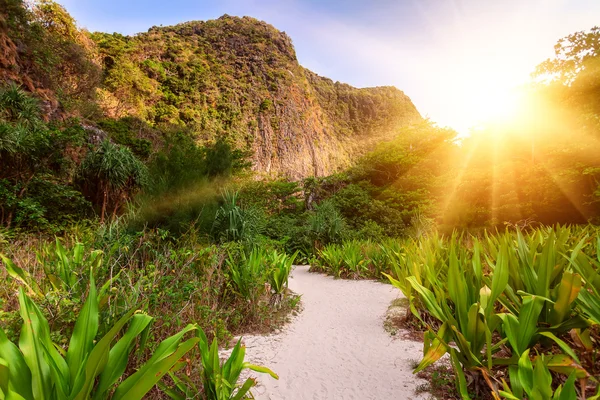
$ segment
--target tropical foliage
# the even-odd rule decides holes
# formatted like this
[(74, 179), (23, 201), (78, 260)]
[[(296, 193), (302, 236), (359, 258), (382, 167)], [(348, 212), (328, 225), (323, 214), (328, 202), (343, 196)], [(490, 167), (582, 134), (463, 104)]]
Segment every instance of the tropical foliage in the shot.
[[(239, 341), (226, 361), (220, 362), (217, 344), (249, 329), (267, 330), (279, 324), (299, 299), (287, 289), (293, 262), (312, 263), (312, 269), (342, 278), (390, 281), (408, 299), (407, 322), (423, 331), (424, 352), (418, 372), (447, 357), (455, 370), (457, 394), (466, 399), (485, 391), (495, 398), (566, 399), (598, 397), (600, 325), (600, 239), (595, 224), (600, 219), (600, 165), (599, 28), (574, 33), (557, 42), (555, 57), (540, 64), (527, 91), (528, 104), (514, 123), (483, 127), (466, 138), (421, 118), (409, 99), (395, 88), (358, 89), (315, 75), (299, 65), (289, 36), (264, 23), (247, 17), (156, 27), (136, 36), (87, 32), (54, 0), (0, 0), (0, 197), (0, 322), (0, 398), (140, 398), (147, 393), (181, 398), (236, 399), (248, 397), (253, 381), (237, 382), (244, 368), (275, 375), (268, 369), (244, 363), (245, 350)], [(248, 170), (285, 175), (268, 181)]]
[[(67, 349), (56, 348), (51, 339), (49, 326), (41, 311), (21, 287), (19, 294), (20, 311), (23, 323), (18, 347), (8, 339), (4, 331), (0, 328), (0, 364), (3, 370), (0, 388), (5, 398), (43, 399), (67, 399), (106, 398), (112, 393), (111, 398), (141, 399), (183, 355), (195, 345), (197, 338), (182, 340), (186, 333), (198, 329), (192, 325), (160, 343), (152, 357), (135, 372), (120, 383), (136, 341), (140, 337), (147, 337), (152, 318), (144, 314), (136, 314), (134, 309), (127, 312), (112, 326), (102, 338), (96, 339), (99, 326), (99, 312), (98, 295), (92, 274), (90, 278), (90, 288), (88, 297), (76, 321)], [(118, 338), (121, 331), (128, 323), (128, 329)], [(145, 345), (145, 339), (142, 339), (141, 350)]]

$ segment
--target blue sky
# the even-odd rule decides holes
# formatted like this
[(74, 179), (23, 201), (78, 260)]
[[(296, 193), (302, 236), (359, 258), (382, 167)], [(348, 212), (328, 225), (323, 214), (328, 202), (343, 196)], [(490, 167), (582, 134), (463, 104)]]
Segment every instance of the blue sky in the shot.
[(264, 20), (290, 35), (294, 43), (299, 61), (304, 66), (324, 76), (360, 87), (394, 85), (409, 95), (421, 113), (442, 125), (465, 132), (513, 100), (515, 87), (526, 82), (535, 65), (553, 55), (553, 46), (559, 38), (576, 31), (589, 29), (600, 22), (600, 0), (322, 0), (223, 0), (219, 1), (191, 0), (59, 0), (77, 20), (80, 26), (92, 31), (103, 31), (130, 34), (145, 31), (153, 25), (170, 25), (185, 21), (214, 19), (224, 14), (243, 16), (247, 15)]

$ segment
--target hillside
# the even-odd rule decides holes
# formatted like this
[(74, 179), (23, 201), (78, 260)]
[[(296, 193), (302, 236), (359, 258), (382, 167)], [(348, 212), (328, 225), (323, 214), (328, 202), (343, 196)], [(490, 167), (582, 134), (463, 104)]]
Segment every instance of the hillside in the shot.
[[(422, 119), (407, 95), (393, 87), (358, 89), (319, 76), (299, 65), (290, 37), (266, 23), (249, 17), (238, 18), (225, 15), (217, 20), (189, 22), (169, 27), (154, 27), (135, 36), (101, 33), (90, 34), (77, 29), (71, 17), (55, 3), (42, 2), (45, 6), (34, 9), (33, 16), (8, 10), (0, 22), (0, 34), (4, 57), (0, 62), (0, 76), (5, 80), (16, 81), (45, 100), (48, 112), (54, 118), (74, 115), (85, 117), (93, 125), (107, 118), (135, 117), (162, 131), (183, 128), (200, 143), (212, 143), (219, 137), (226, 137), (237, 148), (251, 152), (253, 170), (273, 176), (282, 175), (296, 179), (314, 175), (323, 176), (348, 165), (358, 153), (370, 148), (377, 142), (394, 134), (397, 128)], [(150, 137), (140, 131), (130, 133), (139, 139)], [(153, 142), (161, 138), (150, 135)]]
[(397, 127), (419, 120), (420, 116), (409, 98), (397, 89), (389, 87), (358, 89), (320, 77), (299, 65), (291, 40), (286, 34), (265, 23), (249, 17), (238, 18), (225, 15), (217, 20), (190, 22), (170, 27), (153, 27), (147, 32), (132, 37), (100, 33), (93, 34), (103, 65), (105, 76), (101, 99), (102, 107), (110, 117), (116, 118), (128, 115), (135, 115), (154, 124), (184, 124), (193, 128), (201, 140), (211, 141), (224, 134), (231, 138), (238, 147), (252, 150), (255, 171), (298, 178), (314, 175), (325, 175), (347, 164), (358, 148), (392, 133)]

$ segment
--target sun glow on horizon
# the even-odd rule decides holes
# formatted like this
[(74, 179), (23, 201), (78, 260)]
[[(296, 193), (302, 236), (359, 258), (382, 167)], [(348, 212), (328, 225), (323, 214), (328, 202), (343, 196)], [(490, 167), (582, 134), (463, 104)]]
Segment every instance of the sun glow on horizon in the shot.
[(501, 86), (492, 88), (488, 87), (479, 88), (475, 87), (470, 90), (465, 90), (464, 95), (456, 99), (456, 107), (463, 107), (469, 110), (462, 118), (462, 122), (458, 122), (455, 128), (459, 133), (458, 138), (470, 137), (474, 132), (485, 131), (490, 132), (498, 132), (512, 126), (530, 124), (532, 120), (537, 118), (537, 111), (526, 88), (522, 86)]

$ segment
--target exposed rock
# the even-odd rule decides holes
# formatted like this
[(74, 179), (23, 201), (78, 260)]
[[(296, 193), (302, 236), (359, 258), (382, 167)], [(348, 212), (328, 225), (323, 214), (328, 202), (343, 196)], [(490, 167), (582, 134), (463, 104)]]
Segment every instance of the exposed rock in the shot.
[[(249, 17), (238, 18), (225, 15), (217, 20), (189, 22), (170, 27), (153, 27), (148, 32), (131, 37), (94, 33), (103, 60), (112, 60), (105, 67), (110, 84), (106, 87), (117, 100), (112, 103), (121, 105), (119, 111), (106, 102), (105, 110), (109, 116), (117, 117), (134, 114), (153, 123), (172, 123), (189, 125), (200, 131), (200, 139), (210, 141), (225, 133), (238, 147), (253, 150), (253, 170), (268, 175), (282, 175), (297, 179), (313, 175), (320, 176), (327, 175), (348, 165), (353, 157), (369, 149), (377, 142), (394, 134), (400, 126), (420, 121), (421, 117), (409, 98), (401, 91), (392, 87), (359, 89), (324, 78), (300, 66), (290, 38), (266, 23)], [(126, 84), (148, 88), (132, 95), (132, 90), (124, 90), (124, 85), (114, 85), (111, 74), (121, 74), (119, 68), (131, 68), (130, 60), (135, 60), (135, 71), (129, 72), (137, 80)], [(123, 48), (128, 49), (124, 59)]]

